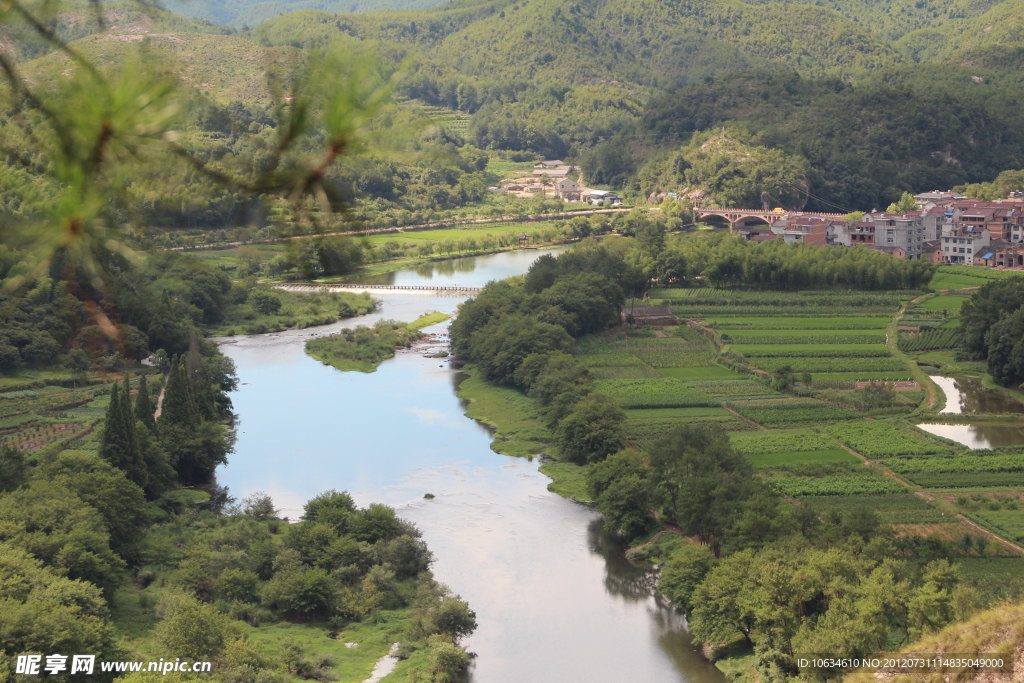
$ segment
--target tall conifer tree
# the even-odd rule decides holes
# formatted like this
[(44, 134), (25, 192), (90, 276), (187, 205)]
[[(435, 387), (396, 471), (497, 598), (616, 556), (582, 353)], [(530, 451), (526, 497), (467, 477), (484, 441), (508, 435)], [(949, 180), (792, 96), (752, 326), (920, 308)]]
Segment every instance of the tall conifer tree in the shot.
[(182, 358), (175, 356), (168, 376), (165, 391), (160, 421), (161, 425), (176, 426), (188, 428), (197, 428), (201, 420), (192, 390), (186, 364)]
[(131, 454), (132, 440), (129, 434), (127, 426), (124, 421), (124, 415), (121, 405), (121, 388), (116, 382), (111, 389), (110, 402), (106, 413), (99, 451), (100, 456), (112, 465), (126, 472), (132, 458)]
[(135, 419), (142, 422), (151, 431), (155, 429), (155, 423), (154, 414), (155, 410), (149, 393), (146, 375), (143, 373), (140, 377), (139, 386), (134, 407)]

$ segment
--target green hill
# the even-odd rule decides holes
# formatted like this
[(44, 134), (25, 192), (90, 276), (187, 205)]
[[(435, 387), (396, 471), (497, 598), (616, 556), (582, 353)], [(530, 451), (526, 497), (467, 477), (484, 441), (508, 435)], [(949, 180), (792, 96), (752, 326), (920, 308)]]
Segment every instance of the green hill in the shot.
[(440, 0), (281, 0), (262, 1), (229, 0), (167, 0), (163, 5), (170, 11), (186, 16), (204, 18), (214, 22), (239, 28), (247, 25), (254, 27), (269, 19), (291, 11), (303, 9), (315, 9), (330, 12), (344, 12), (357, 13), (383, 9), (392, 9), (396, 10), (425, 8), (440, 4)]
[[(182, 32), (220, 34), (231, 34), (232, 29), (212, 23), (204, 19), (189, 18), (166, 11), (150, 8), (135, 2), (117, 2), (100, 5), (81, 0), (69, 0), (56, 4), (47, 5), (39, 9), (39, 15), (55, 35), (68, 42), (101, 32), (113, 35), (141, 35)], [(33, 59), (52, 52), (54, 48), (51, 43), (41, 38), (38, 33), (13, 17), (8, 16), (0, 27), (0, 49), (20, 61)], [(103, 26), (97, 21), (96, 7), (101, 7)]]

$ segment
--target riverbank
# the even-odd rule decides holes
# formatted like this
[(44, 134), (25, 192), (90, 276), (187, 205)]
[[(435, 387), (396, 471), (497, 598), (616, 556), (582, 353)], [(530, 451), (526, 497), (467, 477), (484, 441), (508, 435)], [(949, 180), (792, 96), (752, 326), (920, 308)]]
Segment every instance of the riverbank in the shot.
[(490, 449), (499, 454), (530, 458), (538, 456), (547, 458), (538, 470), (553, 480), (547, 485), (548, 490), (565, 498), (584, 503), (594, 502), (587, 489), (586, 478), (587, 467), (559, 461), (551, 430), (546, 426), (544, 410), (540, 402), (515, 389), (498, 385), (485, 379), (471, 363), (462, 368), (463, 377), (459, 380), (457, 396), (466, 403), (465, 415), (487, 426), (494, 438)]

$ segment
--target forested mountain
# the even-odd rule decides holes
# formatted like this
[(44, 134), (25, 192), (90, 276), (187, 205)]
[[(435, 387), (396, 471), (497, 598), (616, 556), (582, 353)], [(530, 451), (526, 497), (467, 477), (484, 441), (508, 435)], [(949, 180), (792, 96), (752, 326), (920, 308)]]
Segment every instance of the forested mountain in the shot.
[[(401, 70), (398, 97), (461, 112), (469, 122), (414, 144), (417, 155), (403, 155), (403, 166), (436, 167), (439, 147), (450, 153), (468, 143), (479, 150), (574, 160), (582, 169), (587, 182), (622, 188), (636, 195), (687, 188), (685, 152), (715, 129), (725, 129), (736, 144), (765, 150), (760, 160), (785, 156), (802, 169), (796, 189), (774, 188), (780, 205), (827, 210), (863, 210), (885, 206), (903, 193), (992, 180), (1001, 170), (1024, 167), (1024, 124), (1018, 103), (1024, 92), (1023, 0), (889, 0), (879, 3), (839, 0), (817, 5), (726, 0), (461, 0), (423, 9), (373, 9), (374, 4), (321, 2), (314, 9), (300, 3), (180, 2), (173, 9), (246, 28), (239, 30), (125, 3), (107, 4), (102, 35), (86, 3), (69, 3), (51, 18), (54, 31), (90, 60), (110, 69), (134, 61), (165, 71), (196, 99), (181, 127), (189, 142), (216, 161), (237, 159), (272, 139), (272, 94), (283, 89), (316, 50), (342, 45), (355, 54), (372, 54), (383, 71)], [(430, 202), (399, 202), (412, 186), (461, 188), (459, 177), (477, 170), (475, 161), (445, 161), (443, 179), (409, 169), (396, 174), (397, 167), (373, 153), (336, 179), (339, 197), (374, 203), (375, 210), (423, 210)], [(50, 55), (46, 42), (8, 25), (0, 38), (28, 77), (39, 83), (59, 78), (70, 67), (67, 55)], [(201, 190), (195, 208), (158, 222), (228, 225), (247, 210), (237, 199), (208, 197)], [(749, 203), (759, 192), (723, 190), (719, 181), (703, 173), (697, 188), (720, 201)], [(422, 116), (422, 108), (398, 104), (407, 122)], [(748, 180), (766, 176), (764, 168), (735, 171)], [(458, 206), (476, 195), (463, 193), (447, 206)], [(181, 169), (181, 188), (197, 181)], [(205, 201), (204, 219), (191, 218)], [(0, 186), (24, 185), (8, 177)], [(740, 168), (723, 157), (722, 167)]]
[(330, 12), (344, 12), (355, 13), (383, 9), (416, 9), (430, 7), (439, 4), (439, 0), (267, 0), (260, 1), (231, 0), (170, 0), (162, 4), (166, 9), (184, 16), (204, 18), (214, 22), (239, 28), (246, 26), (256, 26), (270, 18), (301, 9), (312, 9)]

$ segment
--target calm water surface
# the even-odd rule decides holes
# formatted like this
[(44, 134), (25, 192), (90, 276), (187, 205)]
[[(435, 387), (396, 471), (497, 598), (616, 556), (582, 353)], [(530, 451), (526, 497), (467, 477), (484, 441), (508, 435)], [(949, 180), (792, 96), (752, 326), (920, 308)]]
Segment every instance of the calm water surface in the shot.
[(992, 423), (978, 422), (980, 423), (924, 423), (917, 425), (922, 429), (936, 435), (956, 441), (974, 449), (983, 449), (1012, 446), (1024, 445), (1024, 425), (1020, 424)]
[[(465, 407), (455, 394), (459, 373), (420, 352), (403, 352), (371, 374), (339, 372), (306, 356), (302, 343), (311, 336), (388, 317), (408, 321), (429, 310), (454, 311), (460, 298), (409, 296), (386, 297), (379, 313), (317, 329), (229, 339), (222, 348), (236, 362), (242, 387), (232, 397), (240, 422), (238, 444), (229, 464), (218, 471), (218, 480), (240, 498), (259, 489), (272, 495), (283, 515), (299, 517), (303, 503), (326, 488), (349, 490), (360, 504), (386, 502), (419, 526), (436, 557), (435, 575), (468, 600), (478, 616), (479, 628), (466, 644), (477, 656), (471, 678), (476, 683), (581, 683), (662, 682), (721, 683), (725, 679), (690, 646), (681, 617), (658, 603), (652, 595), (653, 575), (622, 560), (622, 548), (605, 533), (592, 510), (546, 491), (547, 478), (537, 471), (538, 463), (494, 454), (488, 430), (463, 415)], [(444, 262), (426, 272), (391, 273), (387, 284), (477, 285), (523, 272), (542, 251), (524, 251)], [(428, 331), (444, 333), (444, 324)]]
[(977, 377), (953, 377), (934, 375), (930, 378), (941, 387), (946, 396), (946, 404), (941, 413), (946, 414), (981, 413), (1024, 413), (1024, 404), (999, 391), (986, 389)]

